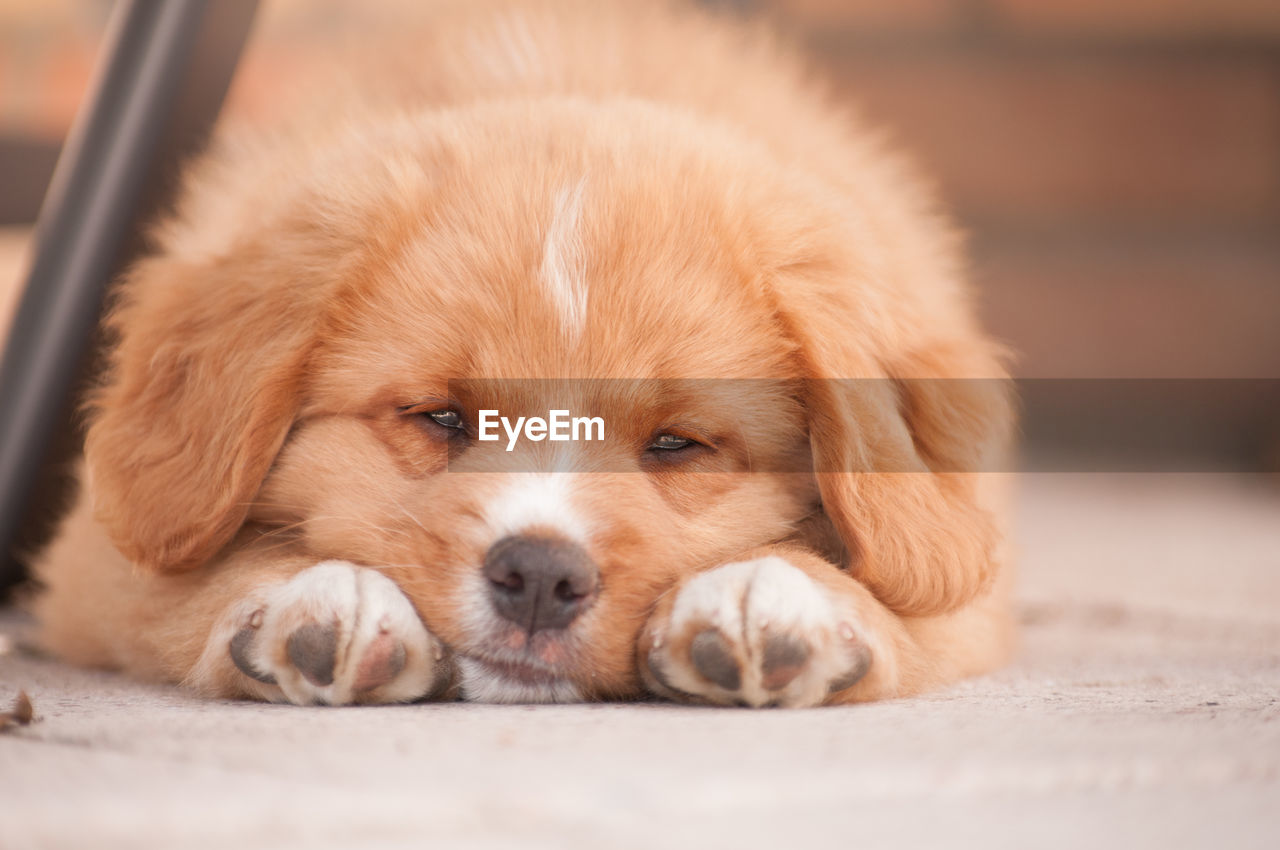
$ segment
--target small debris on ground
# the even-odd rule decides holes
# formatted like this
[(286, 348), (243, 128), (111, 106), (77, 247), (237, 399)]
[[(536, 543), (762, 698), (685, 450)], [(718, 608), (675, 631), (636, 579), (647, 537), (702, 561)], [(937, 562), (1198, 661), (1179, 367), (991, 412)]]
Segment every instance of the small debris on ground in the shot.
[(31, 723), (34, 718), (34, 712), (32, 702), (25, 691), (20, 691), (15, 700), (13, 709), (8, 712), (0, 713), (0, 731), (5, 731), (18, 726), (25, 726)]

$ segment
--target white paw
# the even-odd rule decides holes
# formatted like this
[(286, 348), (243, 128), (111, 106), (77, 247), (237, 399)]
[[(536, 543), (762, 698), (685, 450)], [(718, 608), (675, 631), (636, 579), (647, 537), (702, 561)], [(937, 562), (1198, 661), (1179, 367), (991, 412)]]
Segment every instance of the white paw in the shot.
[(783, 558), (772, 556), (721, 566), (697, 575), (680, 588), (668, 615), (655, 617), (647, 627), (649, 650), (641, 665), (643, 674), (657, 692), (678, 699), (690, 697), (719, 704), (800, 707), (821, 704), (830, 693), (850, 687), (865, 675), (871, 665), (871, 653), (852, 612), (838, 610), (829, 592)]
[(241, 672), (265, 686), (256, 688), (265, 698), (301, 704), (389, 703), (411, 701), (443, 689), (452, 674), (443, 645), (426, 628), (410, 602), (394, 582), (374, 569), (359, 567), (344, 561), (327, 561), (304, 570), (287, 581), (237, 603), (211, 637), (207, 652), (226, 652)]

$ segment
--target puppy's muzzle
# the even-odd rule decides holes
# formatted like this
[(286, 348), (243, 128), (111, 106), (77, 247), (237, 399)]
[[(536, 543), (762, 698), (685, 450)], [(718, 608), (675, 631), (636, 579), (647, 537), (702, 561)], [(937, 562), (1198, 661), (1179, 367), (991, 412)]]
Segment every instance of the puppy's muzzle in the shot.
[(530, 634), (543, 630), (567, 628), (593, 602), (598, 585), (599, 570), (583, 547), (561, 539), (518, 535), (504, 538), (493, 545), (486, 554), (482, 571), (489, 582), (491, 599), (498, 613)]

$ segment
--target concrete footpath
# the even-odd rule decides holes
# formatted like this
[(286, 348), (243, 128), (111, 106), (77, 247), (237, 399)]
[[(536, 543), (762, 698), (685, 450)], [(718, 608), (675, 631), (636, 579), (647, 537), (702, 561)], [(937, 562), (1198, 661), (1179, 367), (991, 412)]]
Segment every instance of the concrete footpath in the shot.
[[(7, 709), (19, 687), (31, 693), (38, 721), (0, 734), (0, 848), (333, 847), (731, 848), (996, 847), (1280, 848), (1280, 483), (1218, 476), (1040, 476), (1024, 479), (1018, 527), (1023, 645), (1018, 662), (1002, 672), (927, 697), (858, 707), (804, 711), (700, 709), (657, 704), (513, 707), (456, 704), (344, 709), (217, 703), (35, 658), (16, 648), (0, 656), (0, 709)], [(0, 632), (19, 638), (26, 624), (11, 611), (0, 616)]]

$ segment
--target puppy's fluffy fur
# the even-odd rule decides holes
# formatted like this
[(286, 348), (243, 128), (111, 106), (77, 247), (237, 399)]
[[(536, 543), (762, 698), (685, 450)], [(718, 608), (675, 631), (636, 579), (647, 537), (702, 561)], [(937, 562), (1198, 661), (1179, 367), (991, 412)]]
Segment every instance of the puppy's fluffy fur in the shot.
[[(968, 473), (1002, 445), (1011, 417), (1004, 399), (952, 378), (1003, 378), (999, 349), (974, 324), (952, 235), (911, 170), (807, 83), (797, 62), (761, 33), (663, 4), (537, 3), (470, 9), (435, 23), (411, 53), (377, 58), (359, 81), (271, 134), (224, 132), (214, 151), (190, 168), (178, 212), (158, 229), (158, 250), (129, 270), (110, 324), (116, 338), (107, 378), (91, 400), (84, 495), (36, 570), (44, 589), (35, 601), (47, 647), (73, 661), (187, 684), (207, 694), (309, 702), (379, 702), (458, 693), (476, 700), (555, 700), (635, 697), (648, 690), (677, 699), (800, 706), (907, 695), (1001, 663), (1010, 642), (995, 476)], [(577, 450), (552, 473), (527, 452), (482, 451), (470, 436), (424, 417), (446, 404), (473, 421), (477, 406), (538, 411), (538, 398), (458, 396), (461, 378), (714, 379), (702, 393), (599, 392), (583, 402), (610, 425), (610, 441)], [(512, 534), (571, 541), (598, 566), (599, 583), (585, 612), (562, 630), (526, 631), (496, 615), (481, 568), (493, 543)], [(674, 460), (654, 460), (653, 435), (675, 430), (700, 442)], [(797, 452), (812, 456), (812, 473), (790, 470)], [(322, 625), (320, 650), (297, 635)]]

